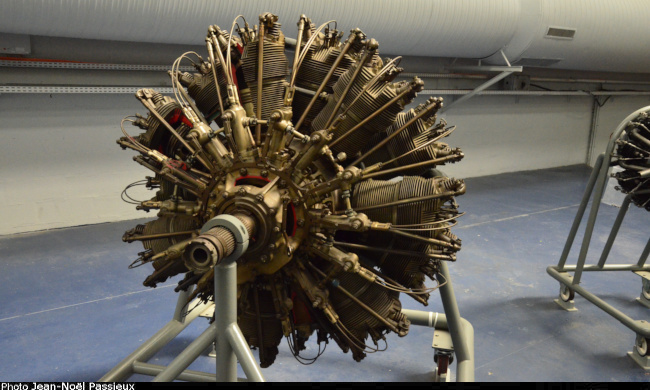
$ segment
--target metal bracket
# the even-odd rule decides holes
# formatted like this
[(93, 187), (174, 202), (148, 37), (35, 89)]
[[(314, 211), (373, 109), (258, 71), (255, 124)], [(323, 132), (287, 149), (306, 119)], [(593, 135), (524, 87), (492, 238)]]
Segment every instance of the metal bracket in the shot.
[(648, 308), (650, 308), (650, 272), (644, 271), (634, 271), (634, 273), (642, 277), (642, 290), (639, 298), (636, 298), (636, 301)]
[(628, 352), (627, 355), (633, 360), (642, 368), (646, 371), (650, 371), (650, 354), (648, 350), (648, 339), (641, 335), (637, 335), (637, 336), (633, 350)]
[(523, 66), (511, 66), (504, 54), (501, 52), (508, 66), (484, 66), (480, 65), (476, 66), (459, 66), (448, 69), (455, 72), (500, 72), (500, 73), (474, 89), (471, 91), (463, 95), (458, 99), (447, 105), (442, 107), (438, 112), (443, 112), (456, 105), (471, 98), (472, 97), (503, 79), (514, 73), (523, 72)]
[(627, 355), (642, 368), (646, 371), (650, 371), (650, 357), (648, 356), (640, 356), (637, 351), (636, 353), (636, 348), (634, 348), (633, 351), (629, 351), (628, 350)]
[(559, 306), (565, 310), (571, 312), (577, 311), (579, 310), (575, 307), (575, 303), (574, 300), (566, 301), (566, 302), (560, 299), (554, 299), (554, 302)]
[(453, 352), (454, 348), (450, 332), (446, 330), (436, 329), (434, 332), (433, 337), (432, 348), (446, 352)]

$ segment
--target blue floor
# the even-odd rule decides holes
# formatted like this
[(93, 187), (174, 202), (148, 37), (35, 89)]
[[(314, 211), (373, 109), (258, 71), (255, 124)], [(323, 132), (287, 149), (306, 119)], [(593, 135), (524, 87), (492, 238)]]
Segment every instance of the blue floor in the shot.
[[(556, 264), (590, 172), (586, 166), (576, 166), (467, 179), (468, 193), (457, 200), (466, 213), (454, 232), (463, 239), (463, 249), (450, 268), (461, 314), (475, 326), (476, 376), (477, 381), (648, 381), (650, 377), (625, 355), (633, 346), (635, 334), (578, 295), (576, 299), (577, 312), (562, 311), (554, 302), (560, 285), (545, 272), (547, 266)], [(0, 237), (1, 268), (0, 277), (0, 381), (95, 381), (172, 318), (176, 297), (173, 280), (152, 290), (141, 285), (149, 270), (142, 267), (130, 271), (127, 266), (135, 257), (141, 246), (121, 243), (121, 234), (136, 223), (130, 221)], [(431, 330), (414, 326), (407, 337), (388, 336), (388, 351), (369, 355), (359, 364), (332, 343), (314, 365), (304, 366), (295, 361), (283, 341), (276, 363), (262, 372), (271, 381), (429, 381), (432, 369)], [(634, 301), (641, 291), (641, 278), (629, 272), (585, 273), (582, 285), (635, 319), (648, 319), (649, 311)], [(647, 240), (649, 213), (632, 207), (610, 256), (614, 263), (635, 263)], [(168, 362), (206, 328), (207, 320), (199, 318), (149, 362), (159, 364)], [(618, 209), (603, 204), (588, 261), (596, 262)], [(214, 361), (206, 353), (189, 368), (214, 373)], [(438, 297), (434, 294), (427, 310), (443, 311)], [(404, 296), (404, 307), (422, 309), (417, 303)], [(569, 260), (574, 263), (577, 243)], [(132, 380), (145, 380), (149, 377), (134, 376)], [(312, 344), (306, 352), (317, 353)]]

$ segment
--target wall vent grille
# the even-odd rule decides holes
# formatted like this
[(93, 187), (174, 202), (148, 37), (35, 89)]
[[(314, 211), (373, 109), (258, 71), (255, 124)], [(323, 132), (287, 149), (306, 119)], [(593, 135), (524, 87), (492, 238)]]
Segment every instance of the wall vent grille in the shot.
[(565, 39), (572, 40), (574, 37), (577, 30), (576, 29), (559, 27), (549, 26), (546, 35), (547, 38), (561, 39)]

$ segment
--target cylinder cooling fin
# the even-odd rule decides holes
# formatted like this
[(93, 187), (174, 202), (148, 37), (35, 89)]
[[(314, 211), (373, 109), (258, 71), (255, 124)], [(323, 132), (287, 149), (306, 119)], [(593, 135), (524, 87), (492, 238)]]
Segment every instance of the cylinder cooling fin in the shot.
[[(157, 218), (127, 231), (122, 238), (126, 242), (140, 241), (144, 249), (130, 267), (153, 266), (153, 270), (143, 283), (150, 288), (178, 275), (177, 291), (191, 289), (190, 299), (214, 300), (213, 267), (222, 260), (237, 257), (238, 323), (249, 345), (258, 349), (261, 367), (272, 365), (284, 337), (295, 357), (304, 364), (313, 363), (315, 356), (303, 356), (309, 338), (319, 344), (319, 355), (331, 341), (359, 362), (369, 353), (387, 349), (386, 333), (406, 336), (410, 323), (401, 312), (401, 299), (413, 299), (426, 306), (431, 294), (446, 281), (439, 274), (440, 261), (455, 261), (462, 241), (451, 232), (461, 214), (455, 197), (466, 193), (463, 180), (442, 176), (436, 167), (461, 161), (464, 153), (442, 141), (456, 129), (436, 116), (444, 101), (434, 97), (413, 108), (407, 108), (423, 88), (422, 79), (398, 81), (400, 58), (380, 58), (379, 43), (355, 27), (347, 36), (331, 21), (318, 25), (303, 15), (299, 20), (294, 60), (286, 59), (286, 41), (279, 16), (264, 12), (252, 27), (243, 17), (229, 31), (208, 25), (206, 39), (207, 59), (194, 52), (183, 53), (170, 68), (174, 96), (165, 96), (152, 89), (140, 89), (135, 95), (148, 111), (147, 116), (128, 116), (122, 120), (119, 146), (137, 152), (133, 160), (152, 171), (152, 175), (125, 188), (122, 198), (141, 210), (157, 212)], [(619, 154), (633, 153), (632, 170), (647, 163), (649, 133), (644, 122), (621, 143)], [(248, 245), (242, 245), (228, 225), (213, 225), (218, 218), (240, 220)], [(127, 192), (134, 185), (143, 185), (156, 193), (150, 200), (135, 200)], [(185, 62), (193, 63), (196, 73), (179, 72), (179, 65)], [(123, 126), (130, 121), (141, 133), (132, 136)], [(633, 185), (646, 185), (640, 178)], [(625, 189), (636, 190), (627, 181)]]

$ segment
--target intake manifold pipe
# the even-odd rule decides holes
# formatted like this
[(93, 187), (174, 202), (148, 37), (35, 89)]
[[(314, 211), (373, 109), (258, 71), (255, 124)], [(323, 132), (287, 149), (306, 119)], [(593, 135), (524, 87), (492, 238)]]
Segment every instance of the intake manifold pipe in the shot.
[(201, 272), (205, 272), (217, 264), (224, 261), (236, 261), (247, 250), (250, 237), (254, 234), (255, 228), (255, 222), (249, 215), (238, 213), (233, 215), (225, 214), (219, 215), (210, 220), (202, 227), (200, 235), (192, 240), (185, 249), (183, 256), (184, 263), (188, 269)]

